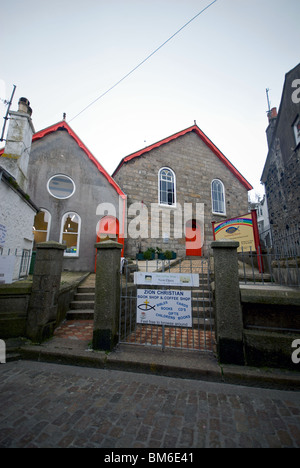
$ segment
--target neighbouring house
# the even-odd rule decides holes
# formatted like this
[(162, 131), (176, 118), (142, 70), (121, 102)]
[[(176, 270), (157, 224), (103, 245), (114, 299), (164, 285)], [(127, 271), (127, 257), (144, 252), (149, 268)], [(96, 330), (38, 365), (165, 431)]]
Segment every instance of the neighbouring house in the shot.
[(34, 130), (31, 118), (32, 111), (26, 98), (19, 99), (18, 111), (9, 111), (9, 126), (7, 134), (5, 148), (0, 151), (0, 283), (10, 283), (28, 275), (32, 251), (33, 241), (32, 227), (38, 208), (33, 202), (28, 193), (28, 164), (32, 137)]
[(268, 115), (269, 125), (266, 131), (269, 150), (260, 182), (264, 183), (267, 200), (269, 217), (274, 242), (280, 236), (286, 235), (287, 238), (290, 232), (297, 230), (299, 243), (300, 215), (300, 63), (297, 66), (286, 74), (281, 101), (278, 113), (276, 108), (271, 109)]
[(272, 247), (272, 239), (269, 219), (268, 208), (267, 204), (266, 195), (264, 194), (262, 199), (259, 198), (256, 202), (249, 202), (249, 211), (255, 209), (257, 213), (257, 222), (259, 235), (261, 246), (263, 249)]
[(140, 250), (144, 251), (150, 248), (173, 251), (180, 256), (205, 256), (213, 239), (212, 222), (216, 222), (248, 213), (248, 191), (253, 189), (251, 185), (202, 131), (196, 123), (192, 126), (128, 156), (122, 159), (112, 176), (128, 197), (128, 237), (125, 244), (125, 254), (133, 258)]
[(126, 197), (120, 188), (67, 123), (63, 120), (34, 134), (32, 140), (28, 174), (28, 192), (30, 196), (38, 205), (40, 210), (34, 221), (34, 236), (35, 244), (49, 240), (66, 244), (64, 255), (63, 269), (71, 271), (95, 271), (95, 242), (112, 238), (124, 244), (122, 232), (124, 226), (123, 219), (124, 205)]

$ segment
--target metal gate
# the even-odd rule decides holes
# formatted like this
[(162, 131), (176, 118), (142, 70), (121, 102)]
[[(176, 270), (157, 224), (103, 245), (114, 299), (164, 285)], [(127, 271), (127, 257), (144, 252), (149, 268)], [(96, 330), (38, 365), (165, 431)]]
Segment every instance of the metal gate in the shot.
[[(143, 261), (131, 264), (124, 260), (121, 278), (119, 335), (119, 343), (158, 347), (162, 349), (173, 348), (206, 352), (213, 352), (215, 348), (214, 328), (210, 268), (209, 260), (202, 258), (186, 258), (173, 261)], [(137, 293), (138, 285), (134, 283), (134, 271), (173, 273), (191, 273), (199, 275), (199, 286), (191, 288), (192, 303), (192, 327), (186, 327), (159, 325), (147, 325), (136, 322), (137, 301)], [(182, 286), (176, 287), (164, 286), (163, 289), (182, 290)]]

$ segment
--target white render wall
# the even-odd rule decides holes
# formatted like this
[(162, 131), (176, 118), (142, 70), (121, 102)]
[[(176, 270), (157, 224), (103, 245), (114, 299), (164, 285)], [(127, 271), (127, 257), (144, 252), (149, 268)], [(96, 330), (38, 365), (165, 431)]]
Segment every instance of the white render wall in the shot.
[[(13, 274), (13, 281), (18, 280), (23, 249), (32, 251), (33, 239), (32, 229), (36, 212), (34, 210), (27, 201), (2, 178), (0, 182), (0, 246), (3, 250), (3, 255), (6, 256), (10, 251), (10, 255), (14, 255), (17, 250), (17, 254)], [(1, 262), (1, 254), (0, 256), (0, 264)]]

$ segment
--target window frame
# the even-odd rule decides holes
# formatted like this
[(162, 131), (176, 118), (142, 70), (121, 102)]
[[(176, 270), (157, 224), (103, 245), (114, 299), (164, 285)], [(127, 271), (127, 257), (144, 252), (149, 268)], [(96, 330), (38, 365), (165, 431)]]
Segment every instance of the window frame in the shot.
[[(49, 194), (54, 198), (58, 200), (66, 200), (73, 196), (76, 190), (76, 185), (73, 179), (69, 176), (68, 175), (59, 173), (60, 174), (56, 174), (50, 177), (47, 183), (47, 189)], [(71, 194), (65, 197), (59, 197), (53, 194), (50, 189), (50, 185), (51, 181), (56, 177), (63, 177), (70, 180), (72, 182), (73, 186), (73, 190)]]
[[(176, 192), (176, 177), (175, 172), (170, 168), (165, 166), (161, 168), (160, 169), (158, 173), (158, 202), (159, 206), (172, 208), (176, 208), (177, 201)], [(161, 175), (164, 170), (170, 172), (172, 176), (173, 182), (172, 180), (173, 186), (173, 203), (171, 204), (162, 202), (161, 192), (162, 194), (161, 187)]]
[(36, 232), (46, 233), (46, 242), (49, 241), (50, 233), (51, 224), (52, 218), (51, 213), (47, 210), (43, 208), (40, 208), (39, 212), (43, 212), (49, 216), (49, 221), (47, 223), (47, 231), (43, 230), (36, 229), (34, 225), (33, 228), (34, 226), (33, 235)]
[(63, 244), (63, 234), (69, 234), (63, 231), (66, 220), (69, 215), (74, 217), (74, 215), (78, 217), (78, 227), (77, 238), (76, 253), (72, 253), (68, 252), (65, 249), (64, 253), (64, 257), (73, 258), (78, 258), (80, 253), (80, 247), (81, 227), (81, 218), (77, 212), (73, 211), (67, 211), (62, 217), (60, 231), (60, 243)]
[[(225, 187), (223, 182), (219, 179), (213, 179), (211, 183), (211, 194), (212, 208), (212, 212), (213, 214), (222, 216), (226, 216), (226, 208), (225, 191)], [(213, 188), (214, 182), (217, 182), (221, 184), (223, 197), (223, 210), (222, 212), (214, 210), (215, 206), (214, 205), (214, 201), (220, 203), (220, 200), (215, 200), (213, 194), (214, 191), (215, 193), (215, 189), (213, 192)]]
[(27, 276), (29, 271), (31, 259), (32, 254), (30, 249), (23, 249), (22, 252), (21, 262), (20, 263), (19, 278), (23, 278)]

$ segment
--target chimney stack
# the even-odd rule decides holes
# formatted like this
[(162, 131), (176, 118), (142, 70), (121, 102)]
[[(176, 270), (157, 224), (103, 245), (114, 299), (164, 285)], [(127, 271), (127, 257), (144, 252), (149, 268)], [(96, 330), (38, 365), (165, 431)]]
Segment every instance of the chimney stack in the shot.
[(0, 166), (7, 170), (17, 182), (24, 192), (26, 192), (28, 183), (27, 173), (32, 141), (32, 137), (35, 132), (31, 119), (32, 111), (29, 100), (23, 97), (19, 99), (18, 107), (18, 111), (9, 111), (9, 126), (6, 139), (6, 144), (4, 152), (0, 159)]
[(268, 115), (269, 125), (266, 131), (267, 137), (268, 147), (270, 148), (271, 143), (276, 124), (278, 114), (277, 112), (277, 108), (275, 107), (269, 111), (267, 115)]

